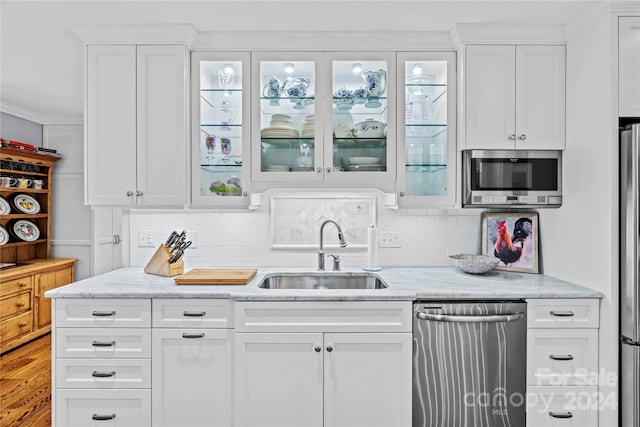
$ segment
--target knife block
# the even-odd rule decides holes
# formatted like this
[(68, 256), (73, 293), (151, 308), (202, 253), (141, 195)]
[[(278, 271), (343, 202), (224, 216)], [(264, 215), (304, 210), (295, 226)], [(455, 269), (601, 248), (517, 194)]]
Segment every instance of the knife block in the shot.
[(184, 273), (184, 264), (182, 257), (177, 261), (173, 263), (169, 263), (169, 259), (171, 258), (171, 253), (165, 246), (161, 244), (147, 264), (144, 269), (145, 273), (169, 277), (179, 275)]

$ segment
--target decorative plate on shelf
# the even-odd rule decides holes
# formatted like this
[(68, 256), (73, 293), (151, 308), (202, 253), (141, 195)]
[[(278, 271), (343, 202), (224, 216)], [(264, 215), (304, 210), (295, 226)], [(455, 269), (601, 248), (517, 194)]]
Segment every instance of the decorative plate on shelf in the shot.
[(13, 232), (18, 239), (29, 242), (37, 240), (40, 236), (40, 232), (37, 226), (32, 222), (28, 220), (18, 220), (13, 225)]
[(9, 202), (2, 197), (0, 195), (0, 215), (3, 215), (10, 214), (11, 210), (11, 206), (10, 206)]
[(9, 242), (9, 235), (5, 228), (1, 226), (0, 227), (0, 245), (3, 245)]
[(40, 205), (36, 199), (26, 194), (17, 194), (12, 201), (14, 205), (20, 212), (28, 214), (35, 214), (40, 212)]

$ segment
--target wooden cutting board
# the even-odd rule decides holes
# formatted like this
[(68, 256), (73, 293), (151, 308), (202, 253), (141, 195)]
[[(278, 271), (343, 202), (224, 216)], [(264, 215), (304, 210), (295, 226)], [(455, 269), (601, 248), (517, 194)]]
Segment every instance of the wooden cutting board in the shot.
[(184, 274), (179, 276), (174, 279), (177, 284), (187, 284), (191, 285), (195, 284), (212, 285), (245, 285), (256, 275), (257, 269), (226, 269), (204, 268), (200, 268), (198, 269), (193, 269)]

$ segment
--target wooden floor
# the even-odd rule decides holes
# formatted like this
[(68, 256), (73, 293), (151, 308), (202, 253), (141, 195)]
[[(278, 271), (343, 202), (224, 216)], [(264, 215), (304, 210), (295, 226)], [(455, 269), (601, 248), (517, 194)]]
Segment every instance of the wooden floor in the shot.
[(51, 335), (48, 334), (0, 356), (0, 426), (5, 427), (44, 427), (51, 426)]

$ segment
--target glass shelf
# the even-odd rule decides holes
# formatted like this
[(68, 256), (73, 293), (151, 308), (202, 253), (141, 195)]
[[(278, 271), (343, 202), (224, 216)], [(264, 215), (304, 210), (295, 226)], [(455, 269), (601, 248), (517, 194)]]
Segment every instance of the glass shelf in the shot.
[(447, 124), (405, 124), (406, 136), (407, 139), (415, 139), (434, 138), (447, 131)]
[(335, 147), (344, 148), (382, 148), (386, 147), (386, 138), (376, 138), (378, 139), (370, 138), (334, 138), (333, 142)]

